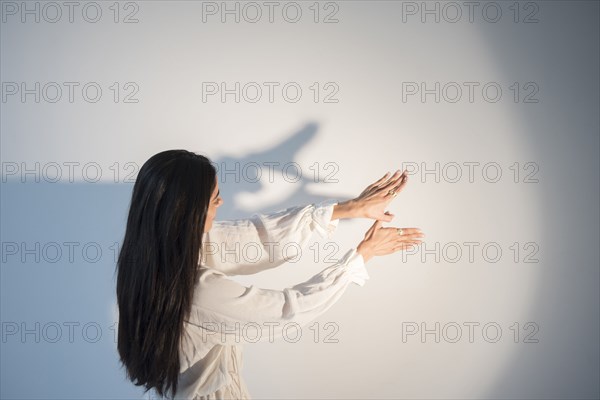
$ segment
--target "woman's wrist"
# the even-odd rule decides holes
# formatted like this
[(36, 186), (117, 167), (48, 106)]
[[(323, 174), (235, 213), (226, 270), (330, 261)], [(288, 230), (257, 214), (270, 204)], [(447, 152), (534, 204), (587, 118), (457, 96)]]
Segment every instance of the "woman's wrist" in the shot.
[(334, 206), (331, 220), (339, 219), (354, 218), (359, 217), (358, 207), (352, 199), (347, 201), (341, 202), (335, 205)]
[(372, 255), (369, 249), (368, 245), (367, 245), (363, 242), (361, 242), (357, 247), (357, 253), (358, 253), (362, 256), (365, 263), (372, 258)]

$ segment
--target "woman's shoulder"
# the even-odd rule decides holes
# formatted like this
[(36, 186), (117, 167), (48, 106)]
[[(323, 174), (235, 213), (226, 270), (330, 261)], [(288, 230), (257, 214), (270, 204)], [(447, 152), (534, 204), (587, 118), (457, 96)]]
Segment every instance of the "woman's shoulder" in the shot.
[(207, 265), (200, 265), (198, 272), (198, 283), (206, 282), (207, 280), (229, 276), (220, 270)]

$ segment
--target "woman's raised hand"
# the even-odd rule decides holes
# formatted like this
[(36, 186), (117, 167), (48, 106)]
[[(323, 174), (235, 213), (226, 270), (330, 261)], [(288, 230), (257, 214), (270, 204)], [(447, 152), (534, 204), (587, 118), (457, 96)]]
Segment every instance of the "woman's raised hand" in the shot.
[(404, 187), (408, 179), (407, 169), (401, 175), (399, 170), (390, 176), (389, 171), (380, 179), (366, 187), (360, 195), (353, 199), (341, 202), (335, 205), (333, 209), (332, 220), (346, 218), (366, 218), (380, 220), (386, 222), (390, 222), (394, 217), (394, 215), (384, 210), (391, 201)]
[(401, 175), (399, 169), (391, 176), (387, 173), (377, 181), (366, 187), (360, 195), (351, 201), (355, 210), (356, 215), (360, 217), (374, 219), (386, 222), (390, 222), (393, 219), (394, 215), (385, 211), (388, 205), (405, 186), (408, 179), (408, 175), (406, 169)]

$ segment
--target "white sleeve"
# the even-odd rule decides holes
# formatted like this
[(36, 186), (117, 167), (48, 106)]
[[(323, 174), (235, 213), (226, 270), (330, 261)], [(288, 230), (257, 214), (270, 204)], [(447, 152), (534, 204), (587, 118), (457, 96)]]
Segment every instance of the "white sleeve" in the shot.
[(316, 232), (320, 237), (329, 239), (337, 228), (339, 220), (331, 220), (334, 205), (338, 204), (337, 200), (327, 200), (320, 203), (292, 207), (271, 213), (255, 213), (248, 219), (214, 221), (211, 229), (203, 235), (202, 263), (228, 275), (244, 275), (256, 273), (263, 270), (276, 267), (297, 256), (307, 245), (312, 235)]
[[(192, 310), (188, 322), (200, 329), (202, 339), (211, 344), (236, 344), (245, 340), (249, 342), (266, 341), (282, 337), (282, 332), (288, 323), (294, 323), (303, 326), (327, 311), (342, 295), (351, 282), (363, 286), (369, 278), (363, 258), (353, 247), (337, 263), (326, 268), (306, 281), (280, 291), (261, 288), (252, 285), (247, 287), (228, 278), (225, 274), (210, 268), (202, 267), (200, 276), (194, 295)], [(244, 336), (250, 335), (251, 339)]]

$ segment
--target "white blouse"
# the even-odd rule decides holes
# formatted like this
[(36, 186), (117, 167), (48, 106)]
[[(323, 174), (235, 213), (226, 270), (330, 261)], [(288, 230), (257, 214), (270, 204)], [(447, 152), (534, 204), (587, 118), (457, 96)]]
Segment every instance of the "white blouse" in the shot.
[(362, 287), (369, 278), (363, 257), (352, 247), (337, 263), (329, 266), (308, 280), (281, 291), (242, 285), (226, 276), (252, 274), (281, 265), (298, 254), (296, 250), (305, 248), (314, 232), (321, 237), (330, 239), (337, 227), (339, 220), (331, 220), (333, 208), (337, 201), (329, 200), (321, 203), (294, 207), (268, 214), (255, 214), (249, 219), (222, 221), (213, 221), (213, 227), (203, 237), (202, 263), (189, 318), (185, 321), (180, 350), (180, 375), (177, 399), (211, 394), (236, 379), (231, 372), (232, 354), (241, 353), (240, 344), (281, 338), (286, 324), (293, 323), (303, 326), (327, 311), (340, 297), (352, 281)]

